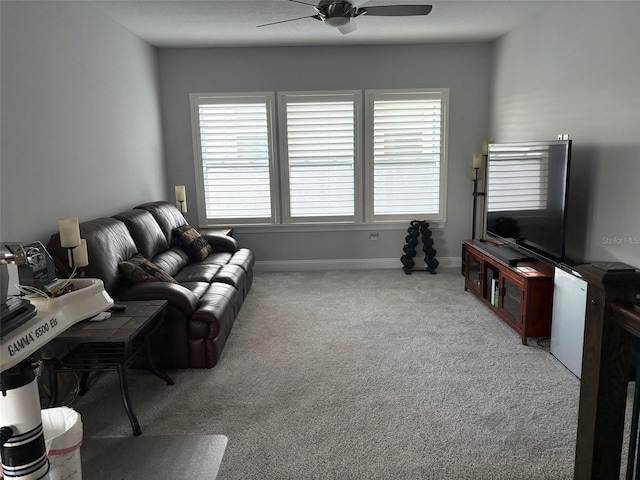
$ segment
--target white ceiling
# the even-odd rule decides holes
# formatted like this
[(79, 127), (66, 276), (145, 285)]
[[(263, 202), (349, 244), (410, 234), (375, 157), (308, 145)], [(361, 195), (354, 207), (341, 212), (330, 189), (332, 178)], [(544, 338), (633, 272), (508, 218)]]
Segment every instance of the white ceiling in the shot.
[[(429, 15), (410, 17), (369, 17), (365, 15), (355, 19), (357, 30), (344, 36), (337, 29), (312, 18), (257, 28), (261, 24), (312, 15), (316, 13), (312, 6), (282, 0), (89, 0), (101, 10), (145, 41), (158, 47), (257, 46), (296, 45), (390, 44), (443, 42), (488, 41), (494, 40), (543, 10), (561, 2), (542, 0), (501, 0), (495, 1), (473, 0), (468, 1), (456, 0), (353, 0), (356, 4), (364, 6), (430, 4), (434, 7)], [(317, 0), (302, 0), (314, 5)]]

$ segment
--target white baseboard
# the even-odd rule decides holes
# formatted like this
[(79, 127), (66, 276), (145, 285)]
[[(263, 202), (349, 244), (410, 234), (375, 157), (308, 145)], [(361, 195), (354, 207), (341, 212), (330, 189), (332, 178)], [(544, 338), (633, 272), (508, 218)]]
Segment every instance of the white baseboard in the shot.
[[(268, 261), (256, 261), (254, 268), (256, 272), (297, 271), (326, 270), (346, 270), (369, 269), (383, 269), (402, 268), (399, 258), (378, 258), (376, 259), (335, 259), (313, 260), (290, 260)], [(461, 257), (436, 257), (439, 263), (439, 268), (456, 267), (461, 267)], [(424, 263), (416, 262), (416, 267), (424, 267)]]

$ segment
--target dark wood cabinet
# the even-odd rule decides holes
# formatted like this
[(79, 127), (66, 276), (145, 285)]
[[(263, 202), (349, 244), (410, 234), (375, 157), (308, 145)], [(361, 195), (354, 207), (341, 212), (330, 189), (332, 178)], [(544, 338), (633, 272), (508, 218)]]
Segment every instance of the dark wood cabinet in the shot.
[(463, 244), (465, 289), (475, 294), (506, 323), (519, 333), (523, 344), (527, 345), (527, 337), (549, 337), (551, 333), (552, 301), (553, 297), (553, 266), (540, 261), (520, 261), (517, 266), (510, 266), (474, 244), (472, 240), (466, 240)]

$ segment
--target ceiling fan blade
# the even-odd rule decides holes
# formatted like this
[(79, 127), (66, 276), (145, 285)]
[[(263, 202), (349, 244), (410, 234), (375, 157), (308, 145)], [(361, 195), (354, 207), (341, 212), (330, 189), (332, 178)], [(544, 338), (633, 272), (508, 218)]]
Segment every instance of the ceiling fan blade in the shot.
[(357, 30), (357, 26), (355, 22), (352, 20), (350, 22), (342, 26), (338, 27), (337, 27), (340, 32), (345, 35), (352, 32)]
[(310, 6), (314, 7), (317, 5), (309, 3), (298, 0), (287, 0), (291, 2), (307, 5)]
[(364, 14), (372, 16), (402, 16), (425, 15), (429, 14), (432, 9), (432, 5), (389, 5), (385, 6), (379, 6), (363, 7), (358, 9), (356, 15)]
[(312, 16), (307, 16), (301, 17), (285, 20), (268, 23), (259, 25), (255, 26), (257, 27), (262, 27), (274, 25), (289, 22), (295, 21), (308, 18), (316, 18), (317, 20), (317, 15), (310, 15)]

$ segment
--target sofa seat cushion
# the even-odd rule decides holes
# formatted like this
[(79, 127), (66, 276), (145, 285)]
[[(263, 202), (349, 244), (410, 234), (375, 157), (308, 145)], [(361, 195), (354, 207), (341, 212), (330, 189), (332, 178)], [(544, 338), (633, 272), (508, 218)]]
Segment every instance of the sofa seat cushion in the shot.
[(252, 285), (253, 279), (253, 267), (255, 263), (255, 257), (251, 250), (245, 248), (241, 248), (233, 254), (232, 258), (228, 261), (230, 265), (237, 265), (242, 267), (245, 271), (247, 275), (246, 277), (244, 294), (246, 295), (250, 289)]
[(242, 267), (235, 265), (226, 265), (221, 267), (216, 273), (213, 279), (213, 282), (225, 283), (234, 287), (240, 292), (239, 299), (241, 304), (246, 294), (246, 284), (247, 274)]
[(241, 248), (233, 254), (231, 258), (228, 262), (229, 264), (241, 266), (247, 273), (252, 270), (255, 263), (255, 257), (252, 251), (245, 248)]
[(175, 277), (190, 261), (186, 253), (181, 249), (177, 247), (173, 247), (158, 254), (151, 259), (151, 261), (171, 275)]
[(202, 282), (211, 283), (214, 279), (215, 276), (222, 266), (218, 265), (203, 265), (199, 263), (191, 263), (183, 268), (175, 275), (175, 279), (180, 283), (189, 282)]
[(201, 282), (194, 281), (190, 282), (184, 282), (180, 284), (193, 293), (197, 299), (196, 306), (199, 300), (205, 293), (210, 286), (210, 282)]
[(226, 252), (216, 252), (211, 254), (205, 259), (200, 264), (207, 265), (218, 265), (220, 266), (228, 264), (232, 258), (233, 254)]

